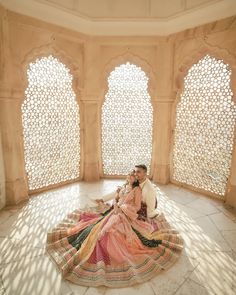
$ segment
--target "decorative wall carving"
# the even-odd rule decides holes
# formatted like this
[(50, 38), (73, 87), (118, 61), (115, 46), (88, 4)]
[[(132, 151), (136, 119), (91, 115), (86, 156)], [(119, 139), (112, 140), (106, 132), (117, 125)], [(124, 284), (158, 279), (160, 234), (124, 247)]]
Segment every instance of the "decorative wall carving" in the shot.
[(72, 88), (72, 76), (68, 68), (56, 58), (51, 55), (36, 59), (35, 62), (30, 63), (27, 71), (28, 81), (28, 86), (25, 92), (25, 99), (22, 105), (22, 115), (24, 142), (25, 160), (29, 189), (34, 190), (69, 180), (78, 178), (80, 170), (80, 121), (79, 106), (76, 100), (75, 94)]
[(135, 164), (142, 163), (147, 164), (149, 173), (151, 163), (152, 145), (153, 111), (151, 102), (151, 98), (147, 90), (148, 86), (148, 78), (142, 68), (128, 62), (115, 68), (110, 74), (108, 81), (108, 90), (102, 108), (102, 156), (104, 175), (126, 175)]
[(230, 171), (234, 137), (234, 131), (236, 115), (236, 107), (233, 100), (233, 93), (230, 85), (232, 72), (230, 66), (222, 60), (207, 55), (191, 67), (184, 79), (182, 92), (176, 110), (176, 121), (174, 141), (173, 160), (173, 178), (177, 181), (208, 191), (217, 195), (224, 196)]

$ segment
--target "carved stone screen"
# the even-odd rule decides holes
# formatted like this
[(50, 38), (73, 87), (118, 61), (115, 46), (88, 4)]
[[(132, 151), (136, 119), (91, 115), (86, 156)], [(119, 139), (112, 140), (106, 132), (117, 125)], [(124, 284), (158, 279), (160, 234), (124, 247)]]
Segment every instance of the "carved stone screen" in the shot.
[(230, 87), (231, 71), (229, 65), (220, 60), (207, 55), (191, 67), (184, 79), (184, 87), (176, 112), (176, 123), (174, 140), (173, 161), (173, 177), (176, 181), (190, 185), (213, 193), (223, 197), (226, 190), (227, 181), (230, 171), (236, 113), (236, 108), (233, 99), (233, 94)]
[(102, 150), (103, 170), (105, 175), (125, 175), (137, 164), (143, 163), (147, 165), (149, 174), (152, 150), (153, 109), (150, 96), (148, 92), (148, 78), (143, 70), (139, 67), (128, 62), (115, 68), (110, 74), (108, 80), (108, 91), (105, 96), (105, 100), (102, 107)]
[(72, 76), (69, 71), (69, 69), (56, 58), (52, 56), (43, 57), (30, 64), (27, 71), (28, 81), (28, 86), (25, 92), (25, 99), (22, 105), (22, 115), (24, 143), (25, 162), (29, 188), (31, 190), (42, 188), (47, 186), (74, 179), (79, 177), (80, 165), (80, 125), (79, 108), (75, 94), (72, 88)]

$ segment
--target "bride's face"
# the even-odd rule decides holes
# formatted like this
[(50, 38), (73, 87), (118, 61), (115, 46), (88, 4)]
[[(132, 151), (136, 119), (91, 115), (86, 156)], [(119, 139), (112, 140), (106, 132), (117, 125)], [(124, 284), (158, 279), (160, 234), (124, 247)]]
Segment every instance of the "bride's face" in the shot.
[(130, 184), (133, 184), (135, 180), (135, 176), (132, 174), (128, 174), (127, 179)]

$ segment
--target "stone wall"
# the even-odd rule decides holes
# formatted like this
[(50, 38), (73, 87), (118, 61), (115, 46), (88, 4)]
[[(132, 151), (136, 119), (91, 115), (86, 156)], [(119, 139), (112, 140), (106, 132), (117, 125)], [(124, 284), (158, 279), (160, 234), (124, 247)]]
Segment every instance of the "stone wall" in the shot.
[[(207, 53), (224, 59), (230, 64), (233, 72), (232, 85), (236, 94), (235, 84), (236, 50), (236, 17), (232, 17), (166, 37), (100, 37), (88, 36), (9, 11), (0, 6), (1, 21), (0, 42), (1, 49), (0, 72), (0, 119), (2, 134), (2, 144), (4, 159), (6, 186), (6, 204), (15, 204), (30, 197), (27, 186), (27, 178), (24, 166), (23, 137), (21, 115), (21, 105), (24, 99), (24, 92), (27, 86), (26, 72), (28, 64), (43, 55), (52, 54), (60, 59), (70, 70), (74, 77), (73, 87), (81, 110), (81, 179), (88, 181), (94, 181), (102, 177), (101, 146), (101, 108), (107, 88), (107, 77), (112, 69), (123, 62), (130, 61), (142, 67), (149, 77), (149, 90), (152, 100), (154, 111), (153, 153), (151, 169), (151, 177), (155, 182), (165, 184), (169, 183), (171, 179), (171, 157), (176, 104), (183, 85), (183, 78), (187, 71), (196, 61)], [(226, 201), (236, 207), (236, 165), (232, 164), (231, 175), (229, 180)], [(235, 148), (232, 163), (236, 164), (236, 150)]]
[(1, 132), (0, 131), (0, 209), (1, 209), (6, 205), (6, 201), (5, 186), (5, 182), (4, 165), (2, 149), (1, 134)]

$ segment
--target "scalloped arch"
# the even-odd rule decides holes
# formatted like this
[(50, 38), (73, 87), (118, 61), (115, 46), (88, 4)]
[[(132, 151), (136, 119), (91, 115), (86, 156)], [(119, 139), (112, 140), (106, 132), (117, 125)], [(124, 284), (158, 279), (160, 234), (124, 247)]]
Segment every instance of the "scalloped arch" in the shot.
[[(215, 47), (204, 44), (199, 47), (199, 48), (195, 50), (189, 55), (185, 57), (178, 68), (178, 70), (175, 82), (175, 86), (176, 90), (181, 92), (183, 87), (183, 81), (189, 70), (192, 66), (200, 60), (206, 55), (209, 54), (209, 55), (218, 59), (222, 59), (225, 62), (229, 64), (232, 70), (232, 77), (231, 81), (236, 80), (236, 56), (235, 56), (227, 50), (219, 47)], [(231, 84), (232, 89), (235, 90), (234, 88), (233, 81)]]
[(108, 90), (108, 85), (107, 81), (110, 74), (115, 68), (116, 67), (127, 62), (129, 62), (138, 66), (144, 71), (149, 79), (148, 84), (148, 91), (150, 95), (152, 100), (154, 96), (156, 87), (156, 81), (155, 77), (154, 72), (151, 66), (145, 59), (141, 58), (141, 57), (129, 52), (122, 54), (115, 57), (114, 57), (107, 62), (104, 68), (102, 78), (102, 85), (105, 85), (105, 92), (109, 91)]
[[(191, 52), (188, 56), (184, 57), (177, 69), (176, 77), (175, 82), (175, 89), (177, 93), (172, 110), (172, 121), (171, 123), (172, 127), (171, 150), (170, 159), (171, 157), (171, 181), (177, 183), (173, 179), (173, 155), (174, 139), (176, 123), (176, 109), (177, 105), (180, 101), (184, 88), (184, 79), (193, 65), (198, 63), (201, 59), (208, 55), (214, 58), (222, 60), (224, 63), (228, 64), (232, 72), (230, 83), (231, 90), (233, 91), (233, 99), (236, 104), (236, 56), (228, 51), (228, 50), (217, 47), (210, 46), (206, 44), (202, 44), (199, 48)], [(218, 196), (216, 194), (210, 193), (203, 190), (194, 188), (190, 186), (193, 190), (201, 191), (210, 195)], [(233, 144), (235, 150), (235, 137)]]
[(47, 44), (36, 48), (34, 48), (25, 55), (24, 58), (21, 63), (22, 67), (23, 75), (22, 74), (24, 87), (25, 90), (28, 84), (27, 75), (27, 70), (30, 63), (35, 61), (38, 57), (39, 58), (45, 57), (51, 55), (55, 57), (69, 69), (73, 77), (73, 90), (74, 90), (76, 94), (80, 88), (79, 77), (81, 73), (80, 72), (79, 65), (66, 53), (62, 50), (60, 49), (56, 46), (51, 44)]

